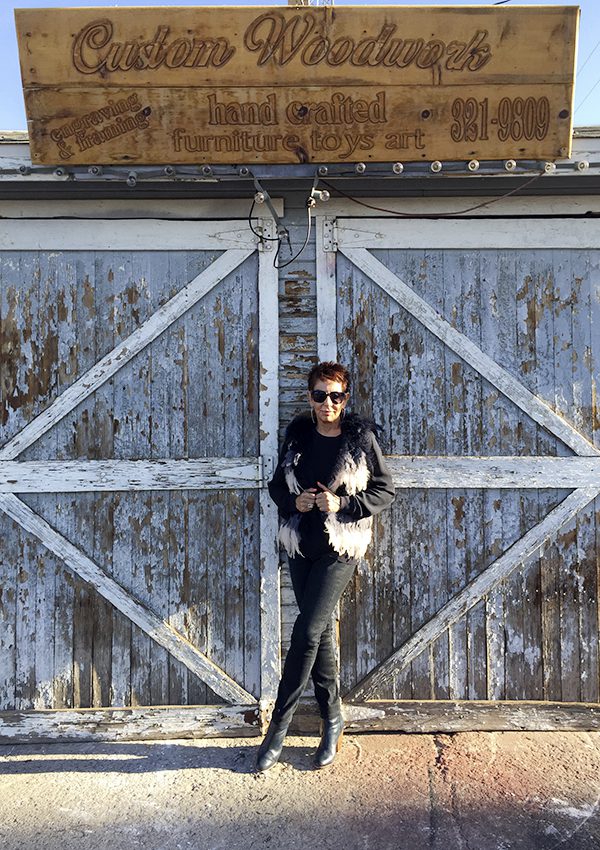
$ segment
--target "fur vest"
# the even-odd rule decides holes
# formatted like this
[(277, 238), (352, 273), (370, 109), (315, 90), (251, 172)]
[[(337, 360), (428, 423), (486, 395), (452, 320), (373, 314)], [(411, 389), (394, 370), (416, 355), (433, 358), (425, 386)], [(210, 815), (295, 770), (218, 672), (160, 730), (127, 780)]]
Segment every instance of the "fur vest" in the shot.
[[(342, 423), (342, 439), (339, 453), (327, 485), (330, 490), (339, 496), (351, 496), (366, 490), (373, 473), (373, 439), (378, 429), (376, 424), (355, 414), (347, 414)], [(337, 512), (326, 514), (324, 526), (332, 547), (339, 554), (358, 559), (364, 555), (372, 536), (372, 515), (355, 521), (343, 508)], [(308, 445), (315, 428), (310, 416), (300, 415), (291, 422), (287, 429), (280, 462), (290, 494), (299, 495), (302, 489), (296, 477), (295, 469)], [(299, 529), (302, 513), (293, 513), (288, 519), (280, 518), (279, 539), (289, 556), (301, 553)]]

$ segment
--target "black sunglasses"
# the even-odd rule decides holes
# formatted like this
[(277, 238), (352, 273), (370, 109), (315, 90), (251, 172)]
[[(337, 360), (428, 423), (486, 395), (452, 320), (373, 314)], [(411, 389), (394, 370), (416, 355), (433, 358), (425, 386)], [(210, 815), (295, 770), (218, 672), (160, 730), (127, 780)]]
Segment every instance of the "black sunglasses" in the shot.
[(312, 400), (319, 404), (324, 403), (328, 395), (335, 406), (336, 405), (341, 404), (345, 399), (348, 393), (338, 391), (326, 392), (322, 390), (315, 389), (311, 390)]

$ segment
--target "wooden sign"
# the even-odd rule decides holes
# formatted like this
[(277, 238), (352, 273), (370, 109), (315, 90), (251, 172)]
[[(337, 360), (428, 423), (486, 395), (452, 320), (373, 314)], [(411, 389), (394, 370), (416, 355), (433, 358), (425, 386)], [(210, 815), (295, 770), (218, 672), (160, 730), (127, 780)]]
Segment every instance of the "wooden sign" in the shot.
[(15, 11), (33, 162), (47, 164), (138, 163), (270, 163), (500, 159), (553, 159), (570, 156), (578, 7), (526, 7), (492, 6), (466, 7), (346, 6), (342, 7), (198, 7), (23, 9)]

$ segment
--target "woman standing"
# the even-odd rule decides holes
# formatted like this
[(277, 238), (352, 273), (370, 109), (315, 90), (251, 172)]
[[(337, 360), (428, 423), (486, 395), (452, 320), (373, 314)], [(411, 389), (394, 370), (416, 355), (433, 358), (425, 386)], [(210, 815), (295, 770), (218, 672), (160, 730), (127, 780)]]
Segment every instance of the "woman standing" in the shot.
[(313, 367), (308, 376), (308, 399), (311, 414), (296, 417), (288, 426), (276, 470), (269, 486), (270, 495), (278, 507), (280, 520), (279, 538), (288, 555), (290, 572), (299, 613), (294, 625), (270, 724), (257, 756), (257, 770), (267, 770), (278, 761), (291, 719), (311, 674), (322, 721), (322, 735), (313, 763), (320, 768), (332, 763), (340, 747), (343, 727), (332, 622), (332, 614), (371, 538), (373, 516), (391, 504), (394, 494), (392, 479), (375, 436), (377, 426), (371, 421), (345, 411), (349, 396), (349, 372), (339, 363), (323, 362)]

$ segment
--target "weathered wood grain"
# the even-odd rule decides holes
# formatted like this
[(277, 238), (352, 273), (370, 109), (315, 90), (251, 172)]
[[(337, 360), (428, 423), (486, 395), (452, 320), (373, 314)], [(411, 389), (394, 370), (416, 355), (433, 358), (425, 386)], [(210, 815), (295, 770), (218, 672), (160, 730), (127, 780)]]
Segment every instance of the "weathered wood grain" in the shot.
[(261, 478), (260, 459), (248, 457), (223, 457), (173, 460), (166, 456), (145, 460), (117, 460), (0, 461), (0, 492), (30, 493), (98, 492), (197, 489), (203, 490), (246, 489), (256, 488)]
[(531, 417), (558, 436), (578, 454), (594, 455), (598, 453), (594, 446), (547, 405), (527, 390), (507, 371), (486, 354), (471, 341), (451, 327), (443, 318), (398, 277), (391, 272), (371, 254), (363, 248), (343, 248), (345, 255), (366, 274), (376, 279), (383, 288), (418, 318), (419, 322), (431, 330), (447, 345), (459, 354), (461, 358), (472, 365), (488, 380), (496, 386), (509, 398), (521, 407)]
[[(278, 274), (268, 251), (260, 251), (259, 256), (258, 289), (258, 320), (260, 331), (257, 355), (256, 380), (258, 387), (260, 453), (269, 465), (264, 470), (265, 477), (270, 477), (277, 461), (278, 451), (279, 381), (279, 343)], [(263, 490), (258, 494), (260, 517), (260, 589), (261, 705), (267, 704), (275, 699), (280, 673), (280, 619), (279, 556), (277, 538), (277, 516), (267, 491)], [(272, 227), (267, 234), (273, 236)]]
[(409, 663), (421, 653), (450, 623), (454, 622), (485, 595), (487, 595), (527, 558), (545, 544), (549, 537), (554, 534), (573, 519), (577, 512), (596, 497), (597, 490), (593, 488), (582, 488), (575, 491), (537, 525), (522, 537), (506, 552), (456, 596), (422, 628), (414, 632), (409, 641), (363, 680), (359, 685), (346, 695), (346, 699), (363, 698), (376, 690), (380, 681), (384, 682), (388, 673)]
[[(393, 731), (412, 733), (479, 731), (567, 731), (578, 729), (597, 730), (600, 725), (600, 705), (596, 702), (591, 704), (521, 700), (517, 701), (439, 700), (372, 700), (343, 705), (346, 729), (354, 733), (364, 732)], [(292, 730), (298, 733), (311, 733), (317, 730), (316, 719), (308, 706), (301, 706), (295, 715)]]
[(205, 737), (253, 737), (260, 734), (258, 723), (258, 708), (256, 703), (213, 706), (204, 705), (192, 706), (171, 705), (162, 707), (112, 708), (97, 708), (54, 711), (14, 711), (0, 712), (0, 743), (6, 744), (78, 741), (158, 740)]
[(398, 223), (392, 218), (338, 219), (336, 231), (338, 248), (346, 253), (346, 248), (387, 249), (405, 247), (415, 250), (473, 250), (479, 252), (493, 249), (510, 251), (521, 250), (550, 249), (555, 245), (563, 249), (597, 249), (597, 228), (593, 220), (579, 219), (572, 221), (557, 218), (531, 219), (525, 216), (487, 219), (479, 218), (469, 219), (469, 226), (465, 228), (465, 221), (459, 217), (453, 219), (445, 218), (441, 221), (402, 219), (402, 244), (398, 245)]
[(0, 449), (0, 460), (13, 460), (28, 446), (116, 373), (150, 342), (161, 334), (167, 327), (201, 298), (226, 275), (249, 255), (250, 251), (232, 249), (223, 254), (205, 272), (200, 274), (153, 314), (150, 319), (96, 363), (92, 370), (82, 376), (55, 401)]
[(570, 148), (572, 93), (578, 9), (482, 9), (467, 14), (459, 8), (437, 9), (433, 15), (423, 9), (362, 7), (333, 14), (327, 9), (281, 8), (277, 10), (235, 9), (200, 10), (192, 19), (186, 9), (147, 10), (143, 30), (128, 9), (105, 9), (101, 20), (84, 10), (58, 10), (50, 16), (42, 10), (19, 10), (17, 16), (22, 74), (35, 162), (231, 162), (268, 160), (278, 162), (339, 161), (452, 158), (501, 158), (508, 151), (521, 158), (568, 156)]
[[(253, 489), (261, 478), (258, 459), (241, 457), (237, 458), (206, 458), (187, 460), (156, 459), (147, 461), (3, 461), (0, 465), (0, 492), (54, 492), (176, 490), (181, 488), (206, 490), (239, 489)], [(600, 474), (600, 459), (593, 457), (561, 457), (512, 455), (484, 456), (426, 456), (421, 455), (399, 456), (389, 455), (387, 461), (397, 487), (407, 488), (420, 487), (430, 489), (449, 487), (459, 483), (462, 488), (471, 489), (493, 486), (497, 489), (526, 489), (569, 488), (594, 486)]]
[(220, 221), (215, 228), (215, 222), (199, 221), (178, 221), (143, 219), (124, 219), (117, 228), (113, 220), (72, 220), (67, 229), (63, 221), (48, 219), (37, 222), (35, 228), (23, 228), (21, 221), (8, 219), (4, 221), (0, 235), (0, 250), (19, 251), (162, 251), (167, 244), (170, 250), (187, 250), (192, 246), (201, 245), (216, 251), (223, 250), (253, 251), (256, 246), (256, 239), (248, 227), (241, 221)]
[(317, 322), (317, 347), (319, 362), (332, 361), (337, 362), (337, 336), (336, 332), (337, 324), (336, 307), (337, 303), (336, 282), (336, 255), (331, 249), (331, 231), (333, 224), (332, 220), (320, 215), (316, 219), (316, 252)]
[(215, 664), (181, 638), (163, 621), (128, 594), (95, 564), (68, 541), (58, 534), (45, 522), (12, 494), (6, 494), (1, 497), (0, 507), (33, 535), (37, 537), (70, 567), (101, 592), (116, 607), (128, 616), (132, 621), (184, 662), (214, 686), (228, 700), (236, 694), (243, 694), (245, 699), (251, 700), (244, 690), (223, 673)]

